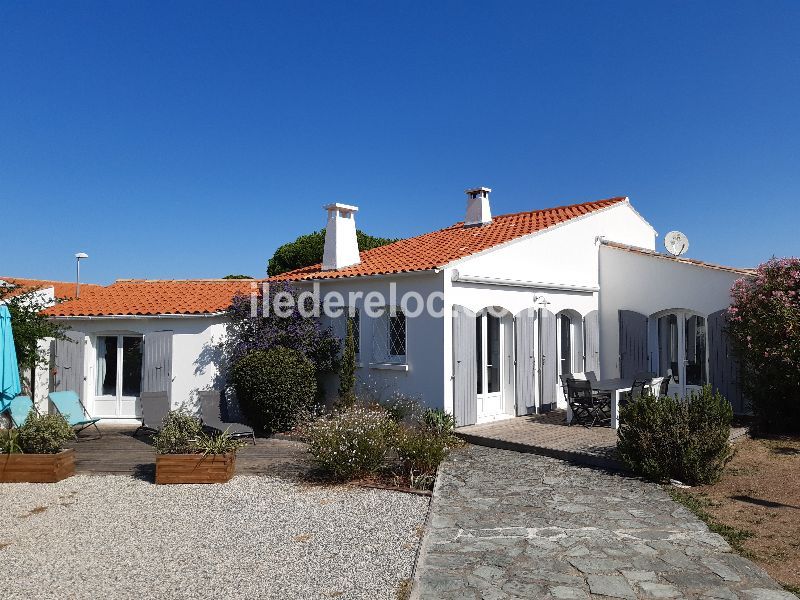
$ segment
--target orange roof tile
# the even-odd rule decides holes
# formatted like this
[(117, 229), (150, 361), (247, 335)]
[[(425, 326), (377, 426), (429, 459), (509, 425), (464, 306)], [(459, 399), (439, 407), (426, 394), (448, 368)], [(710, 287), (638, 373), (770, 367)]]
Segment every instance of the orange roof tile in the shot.
[(235, 294), (248, 294), (251, 289), (250, 285), (254, 280), (118, 280), (117, 282), (80, 298), (55, 305), (42, 312), (46, 314), (59, 317), (128, 315), (143, 316), (168, 314), (195, 315), (218, 313), (228, 309)]
[[(54, 294), (56, 298), (63, 299), (71, 298), (75, 296), (76, 286), (76, 282), (68, 282), (25, 278), (9, 277), (0, 277), (0, 280), (20, 287), (12, 295), (18, 295), (35, 289), (54, 288)], [(81, 295), (87, 294), (103, 288), (103, 286), (97, 284), (81, 283)]]
[(428, 270), (441, 267), (455, 260), (469, 256), (507, 242), (548, 228), (567, 221), (625, 201), (623, 196), (603, 200), (540, 210), (497, 216), (489, 225), (466, 227), (460, 222), (441, 230), (416, 237), (400, 240), (388, 245), (361, 252), (361, 264), (334, 271), (321, 271), (321, 263), (272, 277), (268, 281), (322, 279), (398, 273)]

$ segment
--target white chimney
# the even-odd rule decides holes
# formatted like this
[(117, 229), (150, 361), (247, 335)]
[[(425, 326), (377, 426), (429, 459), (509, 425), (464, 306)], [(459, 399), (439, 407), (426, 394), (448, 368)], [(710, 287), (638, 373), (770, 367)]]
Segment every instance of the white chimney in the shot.
[(467, 211), (464, 226), (472, 226), (488, 224), (492, 222), (489, 195), (492, 189), (483, 187), (477, 188), (466, 190), (467, 198)]
[(360, 258), (356, 235), (355, 214), (359, 207), (337, 203), (324, 206), (328, 213), (322, 270), (336, 270), (355, 265), (360, 263)]

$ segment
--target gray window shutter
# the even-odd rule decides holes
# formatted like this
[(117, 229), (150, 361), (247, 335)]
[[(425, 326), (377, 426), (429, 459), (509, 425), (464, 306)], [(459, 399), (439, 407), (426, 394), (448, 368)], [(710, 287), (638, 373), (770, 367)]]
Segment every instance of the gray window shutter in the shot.
[(535, 383), (536, 351), (534, 344), (534, 329), (537, 313), (536, 308), (529, 308), (520, 312), (515, 318), (516, 371), (516, 411), (518, 416), (536, 413)]
[(556, 336), (556, 319), (555, 314), (543, 307), (539, 312), (539, 371), (541, 412), (546, 412), (556, 408), (557, 395), (558, 354)]
[(453, 369), (454, 391), (454, 415), (457, 427), (475, 424), (477, 417), (477, 395), (476, 314), (460, 305), (453, 305)]
[(647, 341), (648, 319), (645, 315), (630, 310), (619, 310), (619, 346), (620, 378), (633, 378), (636, 374), (648, 371), (648, 345)]
[(571, 317), (573, 324), (572, 355), (571, 359), (573, 372), (582, 372), (585, 370), (584, 365), (584, 350), (583, 325), (581, 317)]
[(84, 363), (85, 340), (85, 333), (71, 330), (66, 332), (67, 340), (55, 340), (54, 347), (54, 364), (55, 372), (53, 382), (53, 391), (75, 391), (83, 402), (84, 401), (85, 361)]
[(585, 372), (594, 372), (600, 379), (600, 365), (599, 354), (600, 350), (599, 339), (599, 314), (597, 309), (588, 313), (584, 318), (584, 348), (585, 364), (584, 368)]
[(726, 331), (726, 310), (720, 310), (709, 315), (707, 323), (708, 327), (709, 379), (711, 386), (720, 393), (730, 402), (735, 413), (743, 414), (749, 411), (744, 398), (739, 382), (739, 365), (732, 351)]
[(144, 359), (142, 392), (151, 392), (166, 391), (171, 400), (172, 364), (172, 331), (161, 331), (144, 335)]

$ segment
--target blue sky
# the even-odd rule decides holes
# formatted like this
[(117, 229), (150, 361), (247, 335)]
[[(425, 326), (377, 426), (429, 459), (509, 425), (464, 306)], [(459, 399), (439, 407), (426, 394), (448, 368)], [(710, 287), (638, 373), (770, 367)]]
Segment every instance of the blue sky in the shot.
[(179, 278), (265, 273), (267, 260), (279, 244), (324, 225), (323, 203), (338, 201), (359, 204), (358, 226), (372, 235), (406, 237), (443, 227), (463, 218), (465, 188), (482, 185), (493, 187), (492, 204), (496, 215), (625, 194), (661, 234), (679, 228), (691, 238), (689, 256), (739, 266), (751, 266), (773, 255), (797, 255), (800, 197), (800, 2), (281, 2), (4, 2), (0, 3), (0, 204), (4, 234), (0, 274), (72, 280), (76, 250), (90, 254), (82, 269), (84, 280), (106, 283), (118, 277)]

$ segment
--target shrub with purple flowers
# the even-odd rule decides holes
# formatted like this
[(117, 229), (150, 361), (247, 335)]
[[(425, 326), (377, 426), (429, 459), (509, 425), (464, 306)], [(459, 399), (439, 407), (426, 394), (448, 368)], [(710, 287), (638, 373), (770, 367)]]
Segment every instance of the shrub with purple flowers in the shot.
[(728, 333), (742, 368), (741, 382), (763, 432), (800, 432), (800, 322), (800, 258), (774, 259), (759, 266), (754, 277), (737, 280), (732, 289), (732, 303), (728, 311)]
[(294, 298), (293, 307), (287, 316), (278, 315), (274, 310), (265, 315), (261, 289), (255, 303), (255, 316), (251, 296), (237, 295), (227, 313), (228, 319), (226, 353), (230, 365), (234, 365), (244, 357), (255, 351), (268, 351), (276, 347), (282, 347), (297, 351), (307, 358), (314, 366), (318, 378), (325, 374), (337, 370), (340, 347), (339, 341), (328, 328), (323, 328), (318, 318), (305, 316), (299, 311), (301, 293), (289, 283), (270, 284), (267, 306), (271, 307), (275, 305), (275, 296), (279, 294), (289, 294)]

